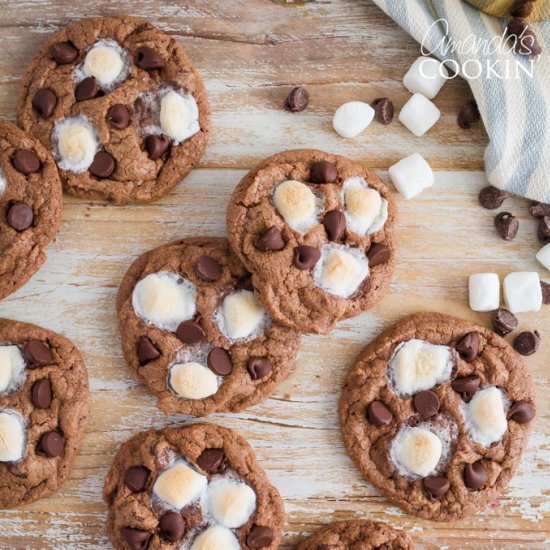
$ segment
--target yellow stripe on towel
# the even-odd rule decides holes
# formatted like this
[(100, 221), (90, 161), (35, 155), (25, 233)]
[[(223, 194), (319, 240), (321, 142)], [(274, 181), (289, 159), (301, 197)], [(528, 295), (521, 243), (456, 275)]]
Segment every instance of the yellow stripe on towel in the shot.
[[(508, 17), (510, 9), (513, 7), (517, 0), (467, 0), (470, 4), (491, 15), (495, 15), (501, 17)], [(539, 20), (550, 19), (550, 1), (546, 0), (535, 0), (535, 5), (532, 13), (529, 18), (531, 20)]]

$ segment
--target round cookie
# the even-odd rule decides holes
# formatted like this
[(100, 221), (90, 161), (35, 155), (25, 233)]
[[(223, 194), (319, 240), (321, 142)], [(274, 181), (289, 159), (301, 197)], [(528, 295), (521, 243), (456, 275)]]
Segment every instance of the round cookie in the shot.
[(28, 503), (57, 491), (67, 478), (85, 431), (88, 413), (87, 403), (88, 391), (87, 372), (80, 354), (72, 342), (57, 334), (32, 324), (0, 319), (0, 417), (0, 507), (9, 508)]
[(241, 548), (275, 550), (279, 545), (285, 515), (281, 498), (276, 488), (271, 485), (248, 443), (233, 430), (209, 424), (197, 424), (190, 426), (143, 432), (136, 435), (122, 445), (116, 455), (104, 485), (104, 498), (109, 507), (107, 526), (108, 534), (115, 548), (135, 550), (176, 549), (208, 550), (212, 549), (237, 550)]
[(362, 520), (352, 520), (333, 523), (326, 526), (297, 546), (296, 550), (414, 550), (414, 545), (408, 534), (401, 530), (397, 530), (384, 523)]
[(372, 171), (346, 158), (314, 150), (291, 150), (274, 155), (249, 172), (237, 186), (231, 198), (227, 212), (227, 228), (230, 244), (245, 266), (253, 275), (253, 282), (263, 304), (274, 319), (301, 332), (328, 333), (340, 319), (356, 315), (372, 307), (381, 299), (389, 287), (396, 260), (397, 211), (393, 198), (384, 184)]
[(38, 141), (29, 137), (20, 129), (8, 121), (0, 120), (0, 299), (4, 298), (25, 284), (47, 259), (43, 249), (54, 237), (59, 228), (62, 209), (62, 194), (61, 185), (54, 161)]
[(148, 386), (158, 399), (157, 405), (165, 414), (180, 413), (202, 416), (218, 411), (240, 411), (267, 398), (278, 384), (287, 377), (293, 367), (300, 342), (300, 334), (272, 321), (255, 297), (248, 273), (230, 250), (226, 238), (196, 237), (159, 247), (140, 256), (128, 270), (119, 289), (117, 306), (124, 356), (133, 375)]
[(18, 105), (19, 122), (24, 129), (39, 139), (53, 155), (59, 167), (62, 182), (66, 191), (85, 199), (106, 199), (118, 204), (148, 202), (160, 198), (186, 176), (202, 155), (207, 141), (210, 117), (205, 88), (198, 74), (181, 46), (172, 38), (149, 23), (127, 16), (86, 19), (71, 24), (51, 36), (32, 59), (23, 78)]
[(409, 513), (431, 520), (448, 521), (479, 513), (503, 492), (517, 469), (528, 438), (531, 420), (535, 417), (534, 396), (531, 378), (521, 358), (506, 341), (491, 331), (469, 322), (436, 313), (420, 313), (402, 320), (375, 339), (361, 354), (347, 376), (340, 403), (340, 419), (348, 452), (364, 476), (393, 502)]

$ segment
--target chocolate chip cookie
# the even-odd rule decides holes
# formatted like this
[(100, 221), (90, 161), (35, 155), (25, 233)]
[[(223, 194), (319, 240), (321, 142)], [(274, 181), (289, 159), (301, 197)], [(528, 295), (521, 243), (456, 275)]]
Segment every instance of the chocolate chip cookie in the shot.
[(9, 295), (25, 284), (38, 270), (47, 258), (44, 249), (53, 238), (59, 228), (62, 209), (62, 194), (61, 185), (54, 161), (41, 144), (27, 135), (19, 128), (7, 121), (0, 121), (0, 299)]
[(148, 431), (137, 434), (120, 447), (105, 481), (104, 498), (109, 507), (107, 526), (108, 534), (115, 548), (135, 550), (178, 549), (209, 550), (213, 549), (238, 550), (242, 548), (274, 550), (279, 546), (284, 519), (283, 503), (277, 489), (271, 485), (248, 443), (234, 431), (209, 424), (197, 424), (191, 426)]
[(491, 331), (469, 322), (436, 313), (420, 313), (404, 319), (376, 338), (361, 354), (348, 374), (340, 402), (340, 418), (347, 450), (364, 476), (393, 502), (409, 513), (431, 520), (448, 521), (478, 513), (504, 491), (518, 467), (535, 413), (534, 396), (531, 378), (521, 358), (505, 340)]
[(154, 249), (138, 258), (129, 269), (120, 286), (117, 305), (124, 356), (133, 375), (148, 386), (158, 399), (158, 406), (166, 415), (177, 412), (201, 416), (217, 411), (239, 411), (268, 398), (278, 383), (287, 377), (293, 367), (300, 341), (298, 333), (273, 321), (256, 298), (249, 274), (230, 250), (226, 238), (197, 237), (186, 239)]
[(253, 282), (261, 301), (274, 319), (301, 332), (328, 333), (340, 319), (356, 315), (370, 308), (381, 299), (389, 287), (396, 260), (396, 233), (397, 215), (395, 203), (387, 188), (373, 172), (347, 158), (313, 150), (293, 150), (280, 153), (265, 160), (242, 179), (232, 195), (227, 212), (227, 225), (230, 244), (245, 266), (253, 275)]
[(362, 520), (354, 520), (333, 523), (326, 526), (297, 546), (297, 550), (414, 550), (414, 544), (406, 532), (395, 529), (384, 523)]
[(206, 92), (200, 77), (182, 48), (175, 40), (149, 23), (128, 16), (87, 19), (70, 24), (50, 37), (32, 60), (23, 78), (18, 107), (20, 125), (41, 141), (57, 162), (65, 191), (87, 199), (106, 199), (118, 204), (131, 203), (144, 203), (160, 198), (186, 176), (200, 158), (206, 145), (209, 126), (209, 111)]
[(55, 333), (31, 324), (0, 319), (0, 417), (0, 506), (5, 509), (28, 503), (57, 491), (67, 478), (85, 431), (88, 413), (87, 402), (88, 391), (87, 374), (81, 355), (72, 342)]

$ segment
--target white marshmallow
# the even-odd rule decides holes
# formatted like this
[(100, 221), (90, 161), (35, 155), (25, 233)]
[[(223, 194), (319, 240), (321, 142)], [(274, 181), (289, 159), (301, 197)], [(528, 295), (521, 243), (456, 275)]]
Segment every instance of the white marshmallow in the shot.
[(342, 104), (336, 111), (333, 118), (333, 128), (339, 135), (345, 138), (351, 138), (355, 137), (365, 130), (370, 124), (374, 118), (375, 112), (371, 106), (366, 103), (355, 101)]
[(434, 175), (430, 166), (424, 158), (419, 154), (415, 153), (399, 161), (389, 168), (389, 175), (396, 189), (403, 195), (405, 199), (410, 199), (421, 193), (425, 189), (433, 186), (434, 182)]
[(98, 131), (89, 120), (89, 119), (82, 115), (78, 115), (72, 117), (64, 118), (57, 121), (52, 132), (52, 140), (54, 148), (54, 153), (58, 166), (63, 170), (78, 173), (86, 171), (92, 163), (95, 155), (100, 145), (100, 140)]
[(25, 371), (26, 363), (23, 354), (17, 345), (0, 345), (0, 393), (18, 390), (25, 378)]
[(158, 477), (153, 487), (154, 494), (173, 508), (181, 509), (200, 497), (205, 491), (207, 487), (208, 481), (207, 477), (197, 472), (186, 464), (184, 461), (178, 461), (161, 473)]
[(217, 522), (225, 527), (232, 529), (239, 528), (245, 524), (256, 508), (256, 495), (250, 486), (242, 482), (219, 477), (215, 477), (211, 482), (208, 488), (208, 506), (211, 513)]
[(232, 340), (244, 339), (254, 335), (259, 335), (263, 328), (267, 319), (267, 314), (256, 298), (253, 292), (246, 290), (239, 290), (229, 294), (224, 298), (221, 306), (217, 312), (215, 318), (222, 333), (228, 338)]
[(215, 373), (208, 368), (194, 361), (185, 363), (175, 364), (169, 368), (169, 383), (172, 389), (180, 396), (187, 399), (203, 399), (215, 394), (218, 390), (219, 386), (218, 378)]
[(343, 202), (345, 206), (345, 212), (347, 227), (356, 233), (363, 235), (370, 235), (381, 229), (384, 225), (387, 219), (388, 213), (388, 202), (382, 198), (379, 192), (375, 189), (369, 187), (363, 178), (358, 177), (354, 177), (345, 181), (343, 187)]
[(240, 550), (241, 546), (238, 540), (235, 536), (232, 531), (224, 527), (217, 525), (206, 529), (196, 538), (190, 550)]
[(536, 255), (536, 259), (549, 271), (550, 271), (550, 242), (540, 249)]
[(429, 99), (433, 99), (437, 95), (448, 78), (449, 74), (444, 64), (434, 58), (422, 56), (417, 58), (411, 66), (403, 79), (404, 86), (412, 93), (420, 93)]
[(0, 462), (14, 462), (23, 458), (25, 451), (25, 447), (26, 439), (24, 422), (22, 416), (17, 412), (9, 409), (5, 409), (0, 412)]
[(469, 278), (469, 302), (470, 308), (474, 311), (482, 312), (493, 311), (499, 308), (500, 302), (500, 283), (498, 275), (493, 273), (480, 273), (478, 274), (472, 274)]
[(455, 360), (454, 352), (447, 346), (434, 344), (418, 339), (411, 339), (399, 346), (389, 362), (388, 376), (395, 392), (399, 395), (412, 395), (420, 391), (429, 389), (450, 379)]
[(169, 272), (159, 272), (148, 275), (137, 283), (134, 289), (132, 297), (132, 305), (136, 314), (147, 323), (152, 324), (162, 329), (175, 332), (180, 323), (193, 317), (196, 311), (196, 287), (177, 273)]
[(173, 91), (169, 91), (161, 100), (160, 109), (160, 123), (163, 130), (173, 141), (175, 146), (195, 134), (200, 130), (199, 121), (199, 113), (197, 104), (194, 98), (191, 94), (184, 94)]
[(391, 457), (398, 467), (406, 472), (416, 476), (425, 477), (434, 472), (442, 456), (443, 447), (441, 439), (434, 433), (427, 429), (419, 427), (410, 427), (408, 426), (399, 432), (393, 441), (390, 452)]
[(82, 69), (83, 77), (94, 77), (102, 89), (112, 89), (114, 85), (127, 77), (129, 73), (129, 57), (127, 52), (115, 41), (111, 39), (105, 39), (97, 42), (91, 47), (86, 55)]
[(509, 407), (509, 403), (502, 390), (495, 387), (489, 387), (476, 392), (469, 403), (463, 403), (462, 409), (465, 425), (468, 431), (470, 439), (479, 443), (487, 447), (492, 443), (501, 440), (507, 430), (507, 423), (506, 414)]
[(0, 169), (0, 196), (2, 196), (5, 190), (6, 186), (6, 180), (2, 170)]
[(287, 180), (276, 186), (273, 195), (273, 204), (288, 225), (295, 230), (304, 233), (319, 223), (317, 215), (318, 210), (316, 197), (310, 188), (306, 185), (298, 181), (292, 180)]
[(507, 275), (503, 280), (504, 298), (508, 308), (513, 314), (532, 311), (536, 312), (540, 310), (542, 306), (542, 290), (538, 273), (534, 272), (515, 272)]
[(347, 298), (354, 294), (364, 279), (368, 276), (369, 272), (368, 260), (362, 250), (339, 245), (332, 244), (321, 248), (321, 258), (315, 266), (313, 275), (316, 285), (327, 292), (345, 298)]
[(402, 108), (398, 117), (401, 123), (405, 126), (415, 135), (419, 137), (425, 134), (439, 119), (441, 115), (440, 111), (431, 101), (421, 94), (415, 93)]

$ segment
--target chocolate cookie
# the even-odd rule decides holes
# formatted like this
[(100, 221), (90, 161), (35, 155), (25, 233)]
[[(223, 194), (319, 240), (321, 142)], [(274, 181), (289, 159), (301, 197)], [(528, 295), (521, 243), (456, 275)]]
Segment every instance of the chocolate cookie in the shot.
[(326, 526), (297, 546), (297, 550), (414, 550), (414, 544), (406, 532), (395, 529), (384, 523), (362, 520), (353, 520), (333, 523)]
[(88, 413), (87, 402), (88, 391), (87, 372), (80, 353), (68, 339), (32, 324), (0, 319), (0, 417), (0, 507), (9, 508), (28, 503), (57, 491), (67, 478), (85, 431)]
[(517, 469), (528, 438), (531, 421), (535, 415), (533, 387), (529, 373), (520, 357), (506, 341), (491, 331), (472, 323), (436, 313), (420, 313), (404, 319), (375, 339), (361, 354), (347, 376), (340, 403), (340, 418), (347, 450), (364, 476), (393, 502), (409, 513), (431, 520), (447, 521), (478, 513), (503, 492)]
[(182, 48), (175, 40), (149, 23), (126, 16), (121, 17), (86, 19), (70, 24), (50, 37), (32, 60), (23, 78), (18, 107), (19, 120), (22, 127), (40, 140), (53, 155), (58, 165), (65, 190), (85, 199), (107, 199), (117, 204), (150, 202), (162, 196), (186, 176), (200, 158), (206, 145), (209, 126), (209, 111), (206, 92), (201, 79)]
[(158, 406), (166, 414), (177, 412), (201, 416), (217, 411), (238, 411), (266, 399), (278, 384), (287, 377), (293, 367), (301, 335), (271, 320), (256, 298), (247, 272), (230, 250), (226, 238), (196, 237), (166, 245), (146, 253), (136, 260), (125, 275), (119, 291), (117, 305), (124, 356), (133, 375), (148, 386), (158, 399)]
[(242, 179), (232, 195), (227, 212), (227, 225), (230, 244), (245, 266), (253, 275), (253, 282), (263, 304), (274, 319), (301, 332), (328, 333), (340, 319), (356, 315), (370, 308), (383, 297), (389, 286), (396, 259), (396, 232), (397, 216), (395, 203), (386, 187), (373, 172), (347, 158), (313, 150), (293, 150), (280, 153), (265, 160)]
[(54, 161), (38, 141), (29, 137), (19, 128), (7, 121), (0, 120), (0, 299), (7, 296), (25, 284), (33, 274), (37, 272), (46, 259), (44, 248), (54, 237), (59, 228), (62, 209), (62, 196), (61, 185)]
[(271, 485), (248, 443), (233, 430), (209, 424), (197, 424), (191, 426), (148, 431), (137, 434), (120, 447), (105, 481), (104, 498), (109, 507), (107, 526), (108, 534), (115, 548), (135, 550), (176, 549), (208, 550), (212, 549), (237, 550), (241, 548), (275, 550), (279, 546), (284, 519), (283, 503), (277, 489)]

